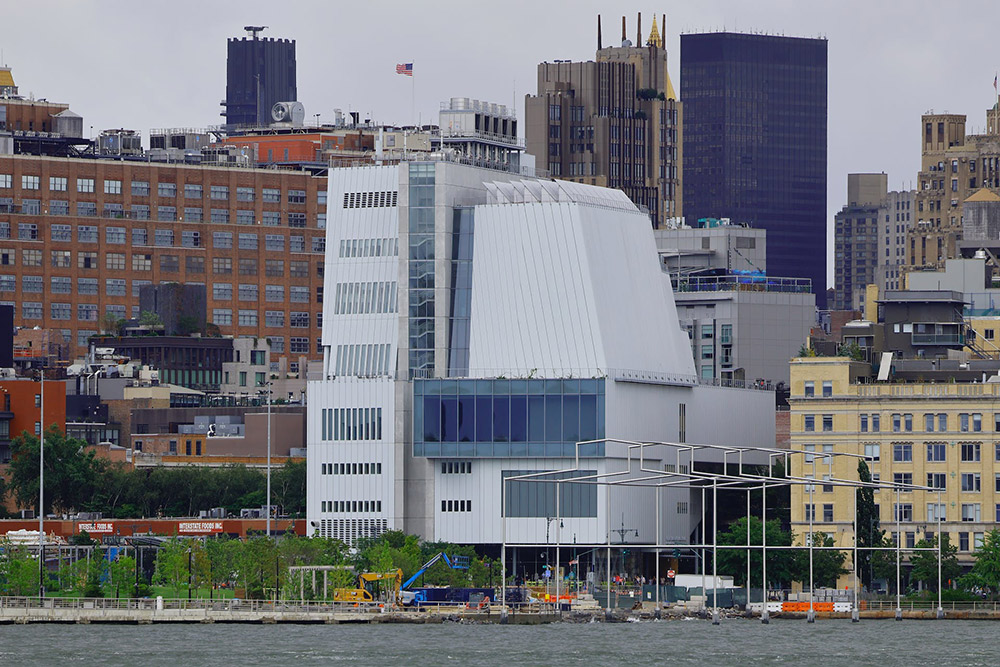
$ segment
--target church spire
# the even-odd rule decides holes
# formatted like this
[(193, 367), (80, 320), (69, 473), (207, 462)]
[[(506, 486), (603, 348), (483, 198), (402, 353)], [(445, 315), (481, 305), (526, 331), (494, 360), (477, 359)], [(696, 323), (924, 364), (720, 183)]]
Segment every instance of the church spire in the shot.
[(663, 41), (657, 26), (655, 12), (653, 16), (652, 28), (648, 39), (647, 40), (647, 46), (654, 46), (659, 48), (663, 48)]

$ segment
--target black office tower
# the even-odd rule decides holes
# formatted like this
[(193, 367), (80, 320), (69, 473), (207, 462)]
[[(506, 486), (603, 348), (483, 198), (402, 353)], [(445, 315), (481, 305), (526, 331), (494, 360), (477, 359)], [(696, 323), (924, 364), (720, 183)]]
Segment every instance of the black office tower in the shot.
[(238, 127), (267, 125), (271, 123), (271, 109), (276, 102), (297, 101), (295, 41), (269, 38), (259, 38), (259, 33), (264, 27), (248, 26), (244, 29), (251, 33), (251, 38), (227, 39), (228, 46), (226, 99), (221, 103), (225, 110), (219, 114), (225, 117), (227, 126)]
[(811, 278), (818, 308), (826, 308), (827, 227), (826, 216), (827, 170), (827, 40), (727, 33), (681, 34), (681, 99), (684, 105), (683, 136), (683, 197), (685, 217), (690, 225), (701, 218), (727, 218), (767, 230), (767, 273), (775, 276)]

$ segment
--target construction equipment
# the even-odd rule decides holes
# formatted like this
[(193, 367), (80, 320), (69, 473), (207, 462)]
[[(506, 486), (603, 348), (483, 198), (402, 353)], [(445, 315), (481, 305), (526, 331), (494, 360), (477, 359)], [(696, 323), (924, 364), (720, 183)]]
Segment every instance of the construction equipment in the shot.
[(426, 602), (426, 594), (419, 592), (414, 593), (408, 591), (409, 587), (434, 564), (443, 559), (448, 567), (454, 569), (469, 569), (469, 557), (465, 556), (454, 556), (450, 557), (443, 552), (439, 552), (429, 560), (411, 577), (402, 585), (400, 594), (403, 604), (410, 605)]
[(334, 602), (370, 602), (381, 601), (395, 604), (400, 602), (400, 589), (403, 572), (399, 569), (382, 572), (367, 572), (359, 574), (357, 588), (339, 588), (334, 590)]

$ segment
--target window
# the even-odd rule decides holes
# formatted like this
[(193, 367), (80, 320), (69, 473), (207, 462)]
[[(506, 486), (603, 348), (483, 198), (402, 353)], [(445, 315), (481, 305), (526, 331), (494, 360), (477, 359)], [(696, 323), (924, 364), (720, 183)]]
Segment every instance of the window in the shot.
[(946, 473), (927, 473), (927, 486), (933, 488), (942, 489), (946, 489), (946, 480), (947, 476)]
[(72, 293), (72, 279), (69, 277), (52, 276), (50, 280), (50, 289), (51, 293), (68, 294)]
[(56, 320), (71, 320), (71, 304), (65, 303), (52, 303), (50, 310), (50, 318)]
[(963, 413), (959, 415), (960, 425), (960, 432), (969, 432), (969, 427), (970, 421), (968, 413)]
[(210, 196), (212, 200), (225, 201), (229, 199), (229, 188), (225, 186), (212, 185), (210, 189)]
[(148, 245), (148, 233), (146, 229), (142, 228), (134, 228), (131, 230), (132, 238), (132, 246), (144, 246)]
[(228, 283), (213, 283), (213, 299), (218, 300), (227, 301), (232, 300), (233, 292), (232, 284)]
[(902, 503), (900, 504), (893, 504), (893, 520), (903, 522), (911, 522), (913, 518), (912, 511), (912, 504), (908, 503)]
[(912, 414), (908, 413), (903, 415), (904, 429), (906, 432), (910, 432), (913, 430), (912, 419)]
[(969, 532), (959, 532), (959, 551), (969, 551)]
[(96, 304), (77, 304), (78, 314), (78, 320), (83, 321), (96, 321), (97, 319), (98, 308)]
[(148, 196), (150, 192), (149, 182), (145, 181), (131, 181), (131, 192), (132, 196)]
[(262, 222), (263, 226), (269, 226), (271, 227), (280, 226), (281, 222), (281, 216), (280, 212), (274, 211), (264, 211), (262, 214)]
[(184, 220), (187, 222), (202, 222), (203, 218), (203, 209), (196, 207), (184, 207)]
[(31, 223), (18, 223), (18, 240), (38, 240), (38, 229), (37, 224)]
[[(132, 280), (132, 297), (138, 299), (140, 295), (141, 288), (148, 285), (153, 284), (148, 280)], [(133, 306), (134, 311), (133, 316), (136, 317), (139, 315), (138, 306)]]
[(927, 413), (924, 415), (925, 423), (925, 432), (933, 432), (935, 428), (936, 419), (936, 415), (932, 413)]
[(98, 279), (94, 278), (77, 278), (77, 292), (81, 295), (98, 295)]
[(158, 197), (164, 197), (175, 198), (177, 194), (177, 189), (175, 183), (158, 183)]
[(804, 381), (804, 397), (815, 397), (815, 383), (812, 381)]
[(152, 254), (132, 254), (132, 269), (135, 271), (150, 271), (152, 266)]
[(16, 280), (16, 276), (7, 274), (5, 275), (0, 275), (0, 292), (8, 292), (13, 293), (17, 291)]
[(283, 354), (285, 350), (284, 337), (282, 336), (269, 336), (268, 339), (270, 343), (271, 352), (275, 354)]
[(291, 354), (304, 353), (309, 353), (309, 339), (304, 337), (291, 337), (289, 343), (289, 350)]
[(105, 227), (105, 244), (126, 244), (126, 231), (124, 227)]
[(205, 272), (205, 258), (202, 256), (189, 255), (185, 257), (185, 271), (192, 274)]
[(288, 190), (288, 203), (295, 204), (306, 204), (306, 192), (303, 190)]
[(297, 303), (309, 303), (309, 288), (300, 286), (289, 286), (289, 301)]
[(305, 237), (296, 235), (289, 236), (289, 250), (292, 252), (305, 252)]
[(290, 261), (290, 277), (298, 277), (303, 278), (309, 276), (309, 266), (308, 262), (300, 261)]
[(961, 506), (961, 521), (966, 522), (981, 522), (981, 503), (963, 503)]
[(149, 205), (131, 204), (131, 217), (136, 220), (147, 220), (150, 218), (149, 211)]
[(67, 183), (68, 179), (64, 177), (49, 177), (49, 190), (52, 191), (64, 192), (67, 191)]
[(804, 431), (810, 432), (815, 431), (815, 415), (809, 414), (804, 415)]
[(895, 413), (891, 415), (892, 423), (892, 428), (893, 432), (901, 432), (902, 417), (900, 413)]
[(809, 522), (815, 521), (815, 505), (807, 503), (804, 507), (805, 507), (805, 512), (804, 521)]
[(238, 290), (238, 297), (240, 301), (251, 301), (256, 302), (258, 299), (258, 284), (240, 284)]
[(262, 201), (268, 203), (280, 203), (281, 200), (280, 191), (279, 189), (269, 188), (263, 188), (262, 193)]
[(268, 302), (275, 302), (279, 303), (284, 302), (284, 285), (265, 285), (265, 300)]
[(237, 201), (249, 202), (253, 202), (255, 198), (254, 188), (249, 187), (237, 187), (237, 192), (236, 197)]
[(880, 415), (876, 413), (871, 415), (871, 432), (880, 432)]
[(26, 249), (22, 249), (22, 265), (28, 267), (42, 267), (42, 250)]
[(912, 473), (893, 473), (893, 480), (894, 484), (899, 485), (912, 486), (913, 479), (912, 478)]
[(254, 310), (244, 310), (240, 309), (238, 315), (238, 320), (239, 326), (257, 326), (258, 322), (258, 311)]
[(294, 228), (306, 228), (306, 213), (288, 212), (288, 226)]
[(972, 427), (973, 432), (982, 432), (982, 417), (981, 413), (972, 413)]
[(961, 473), (961, 488), (963, 492), (981, 492), (981, 477), (980, 473)]
[(77, 178), (77, 192), (82, 193), (94, 193), (95, 182), (93, 178)]
[(51, 200), (49, 203), (49, 213), (52, 215), (64, 216), (69, 215), (69, 202), (62, 200)]
[[(122, 279), (106, 279), (106, 296), (126, 296), (126, 280)], [(123, 260), (125, 256), (121, 256)]]
[(22, 190), (40, 190), (40, 177), (36, 175), (22, 175), (22, 184), (21, 186)]
[(894, 462), (912, 462), (912, 444), (908, 443), (893, 443), (893, 458)]
[(61, 224), (54, 224), (50, 226), (50, 237), (53, 242), (72, 242), (72, 229), (71, 225)]
[(203, 199), (203, 187), (199, 184), (185, 184), (184, 191), (185, 198), (190, 199)]
[(227, 258), (213, 257), (213, 274), (232, 274), (232, 258)]
[[(265, 312), (265, 327), (282, 328), (285, 326), (285, 315), (284, 311), (273, 311), (269, 310)], [(272, 342), (272, 351), (273, 349), (273, 340)]]
[(833, 432), (833, 414), (828, 414), (822, 416), (822, 430), (825, 432)]
[(174, 245), (174, 233), (172, 229), (167, 229), (157, 228), (154, 233), (154, 245), (162, 247), (169, 247)]
[(927, 443), (927, 462), (942, 462), (946, 461), (946, 443)]
[(833, 508), (833, 504), (823, 504), (823, 516), (822, 521), (828, 523), (833, 522), (834, 518)]
[(213, 247), (219, 249), (231, 249), (233, 237), (231, 232), (213, 232)]
[(275, 260), (269, 259), (265, 261), (265, 276), (270, 277), (284, 277), (284, 260)]
[(161, 272), (178, 272), (180, 267), (179, 256), (172, 254), (161, 254), (159, 257), (159, 267)]
[(822, 397), (832, 397), (832, 381), (824, 380), (822, 384)]
[(241, 233), (238, 238), (238, 245), (239, 249), (254, 250), (258, 249), (258, 239), (257, 234)]
[(946, 503), (927, 503), (927, 522), (935, 522), (939, 520), (945, 521), (946, 511)]
[(212, 208), (210, 212), (210, 219), (212, 223), (229, 224), (229, 209), (220, 209)]
[(283, 252), (285, 247), (285, 237), (282, 235), (277, 235), (267, 234), (265, 237), (265, 250)]
[(22, 307), (22, 319), (42, 319), (43, 313), (43, 307), (41, 302), (30, 302), (22, 301), (21, 305)]
[(8, 174), (0, 174), (0, 188), (5, 189), (10, 189), (12, 186), (12, 175)]
[(247, 258), (239, 260), (239, 275), (257, 275), (258, 269), (257, 261), (254, 259)]
[(325, 252), (325, 236), (318, 237), (312, 237), (312, 252)]
[(222, 326), (232, 326), (232, 313), (231, 309), (213, 309), (212, 314), (212, 320), (214, 324)]
[(196, 248), (201, 246), (200, 232), (192, 230), (182, 230), (182, 247), (192, 248)]
[[(290, 312), (290, 326), (293, 328), (308, 328), (309, 324), (310, 314), (307, 312)], [(305, 351), (308, 352), (308, 338), (307, 341), (307, 347)]]
[(125, 270), (125, 253), (106, 253), (106, 268), (110, 270)]
[(961, 443), (961, 462), (980, 462), (980, 450), (981, 448), (980, 443)]
[(876, 462), (880, 460), (880, 443), (865, 443), (864, 448), (864, 456), (870, 461)]
[(122, 192), (122, 182), (119, 180), (104, 180), (104, 193), (107, 194), (120, 195)]
[(96, 252), (77, 252), (78, 261), (77, 264), (80, 269), (98, 269), (98, 258)]
[(254, 212), (251, 210), (237, 210), (236, 219), (236, 225), (251, 226), (255, 224)]

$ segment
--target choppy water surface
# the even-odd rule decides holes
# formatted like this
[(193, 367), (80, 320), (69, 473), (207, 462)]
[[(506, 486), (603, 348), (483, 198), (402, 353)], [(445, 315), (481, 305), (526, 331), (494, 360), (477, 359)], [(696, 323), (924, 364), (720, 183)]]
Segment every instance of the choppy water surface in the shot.
[(773, 620), (767, 627), (757, 621), (727, 620), (717, 627), (706, 621), (688, 620), (614, 624), (555, 624), (542, 626), (438, 625), (295, 626), (291, 625), (52, 625), (0, 626), (0, 665), (104, 664), (185, 665), (247, 664), (296, 665), (339, 663), (393, 665), (453, 663), (459, 665), (529, 664), (568, 665), (592, 660), (593, 664), (686, 664), (709, 665), (786, 663), (800, 665), (909, 665), (928, 664), (997, 665), (996, 621), (869, 621), (856, 624), (840, 620), (818, 620), (814, 625), (797, 620)]

